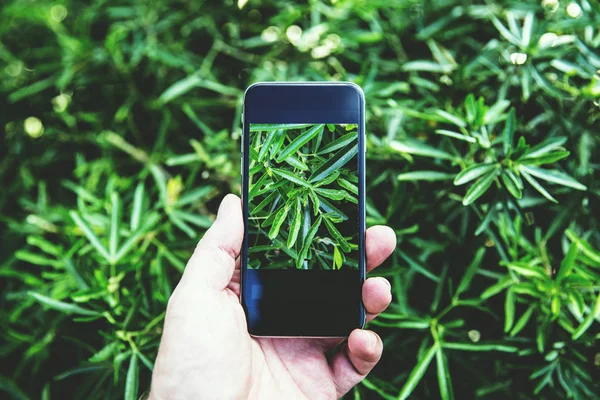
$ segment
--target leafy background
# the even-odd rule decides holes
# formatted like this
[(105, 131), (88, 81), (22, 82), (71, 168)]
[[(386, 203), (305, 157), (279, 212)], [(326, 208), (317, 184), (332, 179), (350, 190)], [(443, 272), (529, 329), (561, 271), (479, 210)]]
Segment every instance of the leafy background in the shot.
[(240, 94), (249, 83), (261, 80), (351, 80), (363, 86), (367, 104), (369, 224), (388, 223), (398, 234), (398, 250), (379, 271), (393, 282), (394, 303), (375, 326), (384, 339), (386, 351), (381, 364), (350, 397), (415, 398), (593, 398), (599, 396), (600, 258), (598, 162), (600, 7), (597, 1), (352, 0), (295, 2), (287, 0), (257, 1), (53, 1), (7, 0), (0, 10), (0, 106), (3, 132), (0, 149), (1, 293), (0, 389), (15, 398), (137, 398), (148, 386), (166, 303), (196, 241), (211, 222), (222, 194), (239, 191)]
[(248, 266), (255, 269), (280, 268), (339, 270), (343, 267), (358, 269), (358, 155), (358, 133), (356, 124), (250, 124), (249, 183), (248, 193), (249, 259)]

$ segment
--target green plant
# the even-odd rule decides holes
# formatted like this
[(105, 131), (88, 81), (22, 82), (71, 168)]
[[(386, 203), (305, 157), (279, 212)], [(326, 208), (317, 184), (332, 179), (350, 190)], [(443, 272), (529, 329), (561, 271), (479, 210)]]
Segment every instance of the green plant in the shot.
[(597, 0), (456, 1), (231, 1), (215, 4), (201, 1), (7, 0), (0, 9), (0, 225), (0, 304), (0, 391), (16, 398), (137, 398), (148, 386), (166, 303), (196, 243), (213, 218), (223, 193), (240, 193), (239, 152), (241, 101), (244, 88), (258, 80), (352, 80), (364, 89), (367, 108), (367, 224), (390, 224), (398, 234), (398, 250), (377, 272), (392, 281), (394, 299), (388, 311), (373, 323), (385, 342), (384, 356), (376, 370), (352, 393), (355, 398), (593, 398), (600, 397), (599, 234), (598, 134), (600, 83), (600, 11)]
[(357, 251), (358, 247), (357, 218), (358, 174), (358, 134), (356, 125), (313, 124), (261, 125), (251, 124), (248, 203), (249, 207), (249, 268), (286, 268), (307, 269), (314, 268), (339, 270), (344, 265), (351, 268), (358, 268)]

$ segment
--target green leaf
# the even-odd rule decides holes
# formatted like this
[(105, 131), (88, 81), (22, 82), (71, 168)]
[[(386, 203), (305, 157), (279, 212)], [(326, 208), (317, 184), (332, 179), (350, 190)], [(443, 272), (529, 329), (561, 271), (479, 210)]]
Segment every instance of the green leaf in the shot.
[(276, 203), (276, 199), (280, 197), (281, 196), (278, 191), (273, 191), (263, 199), (257, 206), (252, 209), (251, 209), (250, 213), (251, 217), (256, 215), (267, 206)]
[(296, 242), (300, 230), (302, 219), (302, 209), (299, 197), (296, 200), (296, 204), (293, 217), (292, 218), (292, 222), (290, 227), (290, 231), (288, 235), (287, 243), (287, 247), (292, 248)]
[(452, 384), (450, 374), (446, 357), (441, 347), (438, 347), (436, 353), (436, 362), (437, 370), (438, 384), (440, 392), (440, 396), (442, 400), (450, 400), (454, 399)]
[(583, 239), (577, 236), (577, 235), (572, 229), (566, 229), (565, 234), (571, 242), (577, 242), (579, 246), (579, 250), (585, 255), (593, 261), (600, 264), (600, 252), (595, 250), (590, 243)]
[(446, 173), (435, 171), (413, 171), (400, 174), (396, 177), (400, 181), (433, 181), (450, 180), (454, 178), (455, 174)]
[(595, 304), (591, 307), (590, 312), (588, 315), (575, 331), (572, 335), (572, 339), (575, 340), (579, 339), (590, 327), (595, 319), (600, 315), (600, 293), (596, 299)]
[(298, 185), (309, 188), (312, 188), (312, 185), (309, 183), (300, 178), (296, 175), (284, 169), (272, 168), (271, 170), (274, 174), (283, 178)]
[(513, 337), (515, 336), (524, 329), (532, 315), (534, 310), (535, 310), (536, 306), (535, 304), (531, 304), (527, 309), (521, 316), (515, 324), (510, 333), (510, 336)]
[(435, 148), (424, 143), (416, 140), (407, 140), (409, 139), (401, 141), (392, 141), (388, 144), (391, 149), (401, 153), (406, 153), (411, 154), (438, 159), (453, 160), (456, 158), (452, 155), (442, 150)]
[(557, 170), (548, 170), (532, 166), (521, 165), (520, 168), (521, 172), (525, 171), (529, 174), (545, 181), (558, 184), (564, 186), (570, 187), (574, 189), (583, 191), (587, 190), (587, 187), (566, 174)]
[(297, 158), (293, 156), (288, 156), (284, 161), (291, 166), (301, 171), (306, 171), (310, 168), (304, 162)]
[(522, 199), (522, 191), (515, 182), (516, 176), (511, 177), (510, 173), (515, 174), (509, 170), (504, 170), (501, 175), (502, 181), (504, 185), (509, 192), (512, 196), (518, 199)]
[(267, 154), (275, 137), (277, 133), (281, 134), (280, 131), (282, 130), (272, 130), (270, 131), (269, 131), (265, 139), (261, 144), (260, 150), (257, 158), (258, 162), (262, 162), (264, 158)]
[(281, 227), (285, 221), (287, 217), (290, 207), (287, 203), (286, 205), (279, 210), (276, 215), (268, 235), (271, 240), (275, 239), (279, 233)]
[(318, 154), (321, 155), (343, 148), (352, 143), (357, 142), (358, 138), (358, 134), (356, 131), (344, 135), (336, 139), (329, 143), (325, 146), (321, 148)]
[(520, 171), (522, 176), (541, 194), (547, 199), (551, 201), (551, 202), (558, 203), (558, 201), (553, 197), (530, 175), (525, 171), (522, 168)]
[(342, 254), (339, 249), (338, 246), (334, 246), (333, 263), (333, 268), (334, 270), (338, 270), (342, 267), (343, 263), (343, 259)]
[(130, 224), (130, 230), (135, 231), (139, 227), (140, 221), (142, 215), (142, 211), (144, 199), (145, 190), (144, 183), (140, 182), (137, 186), (134, 193), (134, 198), (131, 215)]
[(323, 217), (319, 216), (303, 238), (303, 247), (301, 251), (296, 260), (296, 269), (302, 269), (303, 262), (305, 262), (313, 240), (318, 230), (323, 219)]
[(503, 290), (510, 286), (514, 283), (509, 275), (501, 279), (496, 283), (485, 290), (479, 297), (484, 300), (489, 298), (499, 293)]
[(468, 289), (475, 274), (478, 270), (480, 266), (482, 260), (485, 254), (485, 248), (480, 248), (476, 253), (471, 264), (467, 268), (464, 273), (462, 278), (456, 290), (455, 297), (459, 298), (458, 297), (464, 292)]
[(513, 325), (515, 312), (515, 294), (512, 289), (508, 289), (506, 293), (505, 304), (505, 317), (504, 332), (507, 333), (509, 332)]
[(570, 155), (570, 151), (557, 151), (540, 156), (531, 158), (532, 157), (528, 157), (520, 158), (519, 162), (526, 165), (540, 165), (553, 163), (565, 158)]
[(331, 199), (331, 200), (340, 201), (346, 198), (347, 192), (343, 190), (333, 189), (314, 188), (314, 192), (324, 197)]
[(437, 129), (434, 133), (450, 137), (471, 143), (476, 143), (476, 139), (473, 137), (467, 136), (461, 133), (456, 132), (444, 129)]
[(448, 349), (467, 351), (481, 352), (498, 351), (503, 352), (514, 353), (518, 351), (518, 348), (515, 346), (500, 344), (493, 344), (479, 343), (475, 344), (471, 343), (462, 343), (446, 342), (443, 344), (443, 348)]
[(462, 128), (466, 127), (466, 122), (461, 118), (457, 116), (447, 112), (439, 109), (434, 111), (434, 112), (448, 122)]
[(121, 202), (120, 198), (117, 193), (113, 192), (110, 197), (111, 199), (111, 215), (110, 226), (109, 249), (109, 253), (112, 259), (115, 256), (119, 242), (119, 232), (121, 217)]
[(435, 342), (419, 360), (415, 366), (412, 370), (407, 380), (401, 390), (398, 396), (398, 400), (404, 400), (408, 398), (414, 390), (424, 375), (428, 368), (433, 358), (436, 354), (438, 349), (438, 344)]
[(312, 126), (313, 124), (273, 124), (256, 124), (252, 123), (249, 128), (250, 132), (268, 131), (285, 130), (301, 129)]
[(340, 171), (336, 170), (328, 176), (320, 181), (315, 183), (315, 187), (319, 187), (328, 185), (332, 183), (338, 179), (340, 175)]
[(558, 284), (568, 275), (569, 275), (574, 266), (575, 261), (577, 257), (579, 245), (578, 242), (572, 242), (565, 257), (561, 263), (557, 274), (555, 280)]
[(358, 195), (358, 187), (354, 184), (340, 177), (337, 181), (338, 184), (343, 188), (356, 195)]
[[(335, 154), (336, 155), (324, 163), (312, 173), (309, 179), (309, 182), (314, 183), (317, 181), (327, 178), (331, 174), (340, 169), (347, 163), (353, 159), (357, 155), (358, 151), (358, 144), (351, 144), (346, 147)], [(358, 168), (358, 165), (354, 166)]]
[(333, 239), (334, 239), (344, 252), (349, 252), (351, 249), (349, 244), (347, 241), (335, 226), (328, 218), (323, 219), (327, 228)]
[(26, 293), (37, 301), (42, 304), (50, 308), (61, 312), (68, 315), (74, 314), (90, 316), (101, 316), (102, 313), (84, 308), (76, 305), (51, 298), (35, 292), (29, 292)]
[(111, 261), (111, 263), (116, 264), (129, 252), (142, 236), (146, 234), (157, 224), (160, 219), (160, 215), (154, 211), (148, 215), (144, 220), (140, 228), (129, 237), (122, 246), (117, 252), (114, 257)]
[(465, 195), (462, 202), (463, 205), (466, 206), (471, 204), (480, 197), (487, 191), (494, 181), (497, 175), (497, 169), (495, 168), (475, 182), (469, 189)]
[(562, 136), (547, 139), (525, 151), (522, 158), (530, 158), (528, 159), (539, 157), (545, 155), (558, 148), (562, 146), (567, 140), (567, 138)]
[(454, 181), (454, 185), (462, 185), (480, 177), (493, 170), (499, 166), (496, 164), (475, 164), (468, 167), (456, 175)]
[(100, 362), (104, 361), (108, 359), (115, 354), (116, 349), (117, 350), (118, 346), (117, 342), (111, 342), (106, 345), (88, 359), (91, 362)]
[(503, 149), (505, 154), (508, 154), (512, 150), (514, 134), (516, 127), (516, 122), (515, 109), (511, 107), (508, 117), (506, 121), (505, 126), (503, 133)]
[(447, 65), (443, 65), (432, 61), (426, 60), (417, 60), (404, 63), (401, 68), (404, 71), (421, 71), (435, 73), (442, 73), (446, 74), (451, 72), (455, 67), (449, 64)]
[(295, 138), (292, 142), (285, 147), (281, 151), (276, 158), (277, 162), (282, 162), (289, 156), (295, 153), (299, 150), (307, 143), (312, 139), (318, 135), (324, 128), (324, 124), (319, 124), (312, 127), (312, 128), (304, 132), (299, 136)]
[(548, 276), (545, 270), (541, 267), (532, 265), (522, 262), (513, 262), (508, 264), (508, 268), (513, 271), (521, 275), (528, 277), (533, 277), (544, 280), (548, 280)]
[(78, 213), (74, 211), (70, 211), (69, 214), (75, 223), (81, 230), (87, 238), (92, 245), (105, 260), (110, 261), (111, 257), (106, 249), (102, 244), (99, 239), (85, 221), (80, 217)]
[(137, 400), (138, 392), (139, 377), (138, 364), (138, 360), (137, 356), (134, 351), (131, 355), (128, 369), (126, 378), (125, 387), (124, 400)]
[(23, 86), (18, 89), (10, 94), (9, 94), (7, 98), (9, 103), (15, 103), (21, 100), (39, 93), (48, 89), (56, 85), (56, 77), (53, 76), (43, 80), (34, 83), (27, 86)]

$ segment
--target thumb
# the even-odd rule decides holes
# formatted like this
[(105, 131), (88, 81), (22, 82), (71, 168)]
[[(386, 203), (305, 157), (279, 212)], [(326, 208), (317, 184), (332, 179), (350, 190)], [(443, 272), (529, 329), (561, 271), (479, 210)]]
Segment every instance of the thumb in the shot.
[(199, 242), (192, 256), (186, 266), (180, 285), (185, 286), (190, 286), (191, 290), (198, 290), (199, 285), (218, 290), (222, 290), (230, 283), (235, 267), (235, 260), (239, 255), (244, 233), (243, 219), (240, 198), (232, 194), (228, 194), (221, 202), (215, 221)]

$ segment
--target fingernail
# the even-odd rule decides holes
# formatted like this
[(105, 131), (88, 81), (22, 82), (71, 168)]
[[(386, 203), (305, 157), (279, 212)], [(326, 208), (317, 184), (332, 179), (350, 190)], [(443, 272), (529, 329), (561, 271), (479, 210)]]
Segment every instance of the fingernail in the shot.
[(226, 195), (222, 200), (219, 206), (217, 213), (216, 219), (220, 219), (218, 218), (224, 215), (224, 210), (222, 210), (226, 207), (225, 204), (227, 203), (229, 195)]
[(391, 284), (388, 279), (381, 277), (379, 278), (382, 279), (387, 285), (390, 292), (391, 292)]
[(363, 331), (367, 334), (368, 338), (367, 340), (368, 342), (368, 346), (370, 350), (374, 350), (376, 347), (377, 343), (377, 339), (376, 334), (370, 331)]

